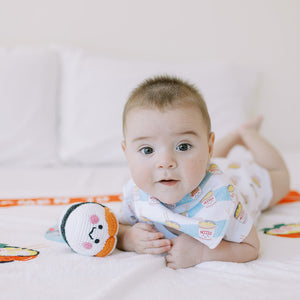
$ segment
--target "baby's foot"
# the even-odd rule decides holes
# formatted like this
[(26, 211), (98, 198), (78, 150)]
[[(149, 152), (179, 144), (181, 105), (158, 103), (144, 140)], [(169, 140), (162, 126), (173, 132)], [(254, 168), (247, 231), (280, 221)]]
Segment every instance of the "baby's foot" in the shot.
[(263, 121), (263, 117), (264, 116), (260, 115), (259, 116), (247, 122), (240, 126), (240, 128), (238, 130), (241, 136), (242, 135), (249, 131), (254, 131), (258, 132), (260, 128)]

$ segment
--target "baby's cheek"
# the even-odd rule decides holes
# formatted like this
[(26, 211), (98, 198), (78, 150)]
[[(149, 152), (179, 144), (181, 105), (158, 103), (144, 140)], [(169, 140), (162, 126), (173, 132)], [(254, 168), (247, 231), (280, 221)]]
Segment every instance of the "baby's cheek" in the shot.
[(203, 178), (205, 177), (206, 173), (207, 165), (206, 161), (202, 160), (201, 160), (197, 162), (198, 163), (193, 162), (188, 165), (186, 169), (186, 177), (190, 184), (190, 185), (195, 187), (199, 185)]
[(144, 169), (144, 170), (140, 172), (136, 172), (132, 173), (132, 176), (133, 180), (138, 187), (144, 191), (150, 193), (149, 188), (151, 188), (152, 177), (153, 177), (151, 172), (147, 171), (147, 168)]

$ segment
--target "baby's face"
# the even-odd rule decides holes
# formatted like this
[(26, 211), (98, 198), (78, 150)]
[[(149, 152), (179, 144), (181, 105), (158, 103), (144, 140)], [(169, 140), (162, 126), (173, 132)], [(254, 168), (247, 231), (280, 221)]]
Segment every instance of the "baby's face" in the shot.
[(203, 120), (199, 108), (190, 105), (163, 111), (148, 109), (135, 108), (128, 112), (125, 133), (125, 140), (122, 144), (128, 163), (132, 177), (137, 186), (145, 192), (158, 199), (165, 204), (175, 204), (198, 186), (205, 175), (207, 166), (212, 155), (214, 139), (214, 134), (212, 133), (208, 136), (206, 127)]

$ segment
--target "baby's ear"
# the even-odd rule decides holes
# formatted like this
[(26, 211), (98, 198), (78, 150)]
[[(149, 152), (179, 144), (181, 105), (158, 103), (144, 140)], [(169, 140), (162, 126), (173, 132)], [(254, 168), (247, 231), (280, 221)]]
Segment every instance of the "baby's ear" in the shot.
[(213, 155), (214, 144), (215, 140), (215, 136), (214, 132), (210, 132), (209, 137), (208, 145), (209, 147), (209, 155), (211, 159)]
[(121, 146), (124, 152), (125, 152), (126, 148), (126, 143), (124, 139), (121, 143)]

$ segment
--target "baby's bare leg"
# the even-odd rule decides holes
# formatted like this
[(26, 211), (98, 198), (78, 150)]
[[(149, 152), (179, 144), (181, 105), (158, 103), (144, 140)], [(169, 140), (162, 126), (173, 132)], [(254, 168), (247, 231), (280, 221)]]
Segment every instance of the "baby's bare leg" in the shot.
[(230, 133), (221, 139), (216, 141), (214, 147), (214, 157), (226, 157), (232, 148), (237, 145), (242, 145), (247, 148), (248, 148), (241, 136), (241, 128), (254, 129), (257, 133), (259, 130), (263, 119), (260, 115), (259, 117), (244, 124), (239, 128), (237, 130)]
[(235, 132), (232, 132), (221, 139), (216, 141), (214, 146), (213, 155), (215, 157), (226, 157), (232, 148), (237, 145), (244, 145), (243, 141), (242, 140), (238, 131), (233, 131)]
[(275, 204), (288, 193), (289, 189), (289, 173), (287, 169), (286, 165), (283, 159), (277, 150), (264, 138), (259, 134), (258, 130), (262, 121), (262, 117), (258, 117), (258, 118), (250, 122), (245, 124), (238, 129), (239, 133), (244, 145), (250, 150), (257, 164), (258, 164), (264, 168), (269, 172), (271, 179), (273, 191), (273, 196), (269, 205), (270, 208)]
[(289, 192), (289, 174), (284, 161), (276, 149), (265, 139), (259, 134), (259, 131), (263, 118), (260, 116), (244, 124), (237, 130), (229, 134), (215, 143), (214, 150), (214, 157), (226, 157), (231, 149), (236, 145), (242, 145), (248, 149), (252, 154), (256, 162), (263, 167), (269, 172), (271, 179), (273, 191), (273, 197), (270, 202), (269, 207), (274, 205)]

